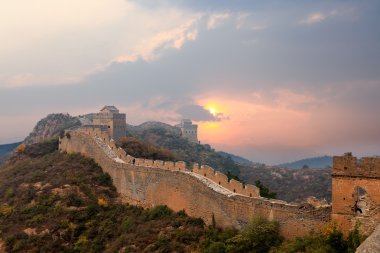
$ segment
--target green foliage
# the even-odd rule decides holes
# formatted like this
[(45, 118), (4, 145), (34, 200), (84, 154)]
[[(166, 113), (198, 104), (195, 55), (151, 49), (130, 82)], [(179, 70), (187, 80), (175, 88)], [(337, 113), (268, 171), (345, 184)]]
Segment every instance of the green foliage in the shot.
[(328, 233), (314, 233), (289, 241), (285, 242), (280, 246), (278, 248), (272, 249), (271, 253), (288, 253), (307, 252), (330, 253), (354, 253), (356, 249), (365, 239), (365, 238), (359, 231), (357, 226), (350, 232), (348, 237), (345, 238), (340, 230), (338, 230), (336, 226), (332, 226), (332, 229), (328, 229)]
[(256, 217), (240, 232), (228, 229), (223, 230), (210, 226), (206, 234), (205, 239), (201, 242), (202, 246), (202, 252), (217, 253), (222, 252), (220, 253), (251, 252), (269, 252), (270, 249), (279, 245), (283, 239), (278, 235), (279, 231), (279, 223), (272, 221), (267, 221), (260, 217)]
[(151, 208), (153, 209), (148, 209), (147, 212), (148, 219), (152, 220), (157, 219), (164, 217), (170, 217), (173, 213), (174, 212), (165, 205), (158, 205), (158, 206)]
[(278, 193), (272, 192), (270, 192), (270, 190), (262, 184), (260, 180), (258, 180), (255, 182), (255, 186), (257, 186), (260, 190), (260, 196), (263, 197), (274, 199), (276, 198), (277, 194)]
[(83, 205), (84, 203), (82, 199), (76, 194), (72, 194), (74, 193), (70, 194), (69, 194), (67, 198), (68, 198), (67, 206), (72, 206), (79, 207)]
[(5, 199), (9, 199), (15, 196), (14, 189), (13, 187), (10, 187), (5, 191), (4, 196)]
[(138, 139), (133, 137), (125, 137), (120, 140), (118, 144), (120, 147), (124, 149), (127, 153), (128, 154), (138, 158), (141, 158), (157, 160), (162, 160), (166, 161), (171, 160), (175, 160), (175, 158), (174, 154), (170, 151), (164, 148), (157, 147), (153, 145), (145, 143)]
[(268, 221), (261, 217), (254, 217), (251, 223), (245, 227), (245, 229), (239, 234), (226, 241), (227, 244), (226, 249), (229, 252), (268, 252), (273, 247), (277, 246), (281, 243), (283, 239), (279, 235), (279, 223), (274, 221)]
[(229, 171), (228, 170), (226, 175), (229, 181), (232, 179), (236, 180), (241, 182), (241, 180), (238, 176), (233, 174)]
[(104, 173), (99, 175), (95, 177), (94, 176), (95, 183), (96, 181), (99, 185), (111, 187), (113, 186), (111, 177), (110, 176), (108, 173)]

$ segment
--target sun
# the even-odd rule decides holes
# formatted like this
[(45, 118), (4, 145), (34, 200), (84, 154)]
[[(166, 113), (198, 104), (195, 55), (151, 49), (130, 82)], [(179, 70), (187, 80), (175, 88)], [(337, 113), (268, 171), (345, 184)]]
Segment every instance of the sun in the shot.
[(216, 109), (214, 108), (209, 108), (209, 112), (213, 115), (217, 114), (216, 113)]

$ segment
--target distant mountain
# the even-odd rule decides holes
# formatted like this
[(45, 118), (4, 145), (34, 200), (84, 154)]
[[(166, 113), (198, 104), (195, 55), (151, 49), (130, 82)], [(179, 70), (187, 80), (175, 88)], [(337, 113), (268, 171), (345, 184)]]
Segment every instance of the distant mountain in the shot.
[(6, 144), (0, 145), (0, 156), (2, 156), (14, 150), (17, 146), (21, 144), (21, 142), (17, 142), (17, 143)]
[(237, 163), (243, 165), (251, 165), (255, 163), (247, 159), (240, 156), (239, 156), (225, 152), (221, 151), (216, 152), (225, 157), (231, 157), (232, 160)]
[(19, 145), (21, 144), (21, 142), (17, 142), (17, 143), (6, 144), (0, 145), (0, 164), (4, 161), (9, 154)]
[(299, 160), (294, 162), (281, 164), (276, 167), (293, 169), (310, 168), (328, 168), (332, 166), (332, 157), (330, 156), (322, 156), (320, 157), (316, 157)]

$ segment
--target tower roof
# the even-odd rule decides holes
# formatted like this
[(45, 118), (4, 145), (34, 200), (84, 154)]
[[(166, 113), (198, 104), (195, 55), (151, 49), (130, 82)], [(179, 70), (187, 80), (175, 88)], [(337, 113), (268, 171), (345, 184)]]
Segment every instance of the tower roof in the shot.
[(99, 111), (104, 112), (108, 112), (106, 111), (113, 113), (119, 113), (119, 111), (116, 107), (112, 105), (113, 106), (105, 106)]

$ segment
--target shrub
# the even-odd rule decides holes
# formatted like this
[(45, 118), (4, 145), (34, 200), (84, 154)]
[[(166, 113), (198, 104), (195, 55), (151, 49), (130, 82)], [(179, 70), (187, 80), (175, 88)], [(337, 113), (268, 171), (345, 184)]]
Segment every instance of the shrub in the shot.
[(76, 194), (70, 194), (68, 197), (68, 201), (67, 205), (70, 206), (74, 206), (79, 207), (83, 205), (84, 203), (82, 199)]
[(99, 175), (94, 178), (94, 179), (99, 185), (104, 186), (109, 186), (109, 187), (113, 186), (111, 177), (110, 176), (108, 173), (103, 173)]
[(9, 187), (6, 191), (4, 195), (5, 199), (9, 199), (15, 196), (14, 190), (13, 187)]
[(224, 253), (226, 252), (226, 248), (224, 243), (222, 242), (211, 242), (211, 244), (203, 251), (206, 253)]
[(247, 225), (241, 233), (233, 237), (227, 241), (227, 248), (226, 246), (228, 252), (251, 252), (249, 251), (258, 252), (269, 252), (270, 248), (278, 245), (282, 242), (283, 238), (279, 236), (279, 223), (274, 221), (268, 221), (261, 217), (254, 217), (252, 221)]
[(12, 208), (14, 207), (12, 207), (5, 203), (6, 204), (1, 204), (0, 207), (0, 217), (5, 216), (3, 217), (7, 217), (11, 215), (14, 209)]
[(148, 209), (148, 219), (152, 220), (167, 216), (171, 216), (173, 213), (174, 212), (165, 205), (159, 205), (151, 209)]

